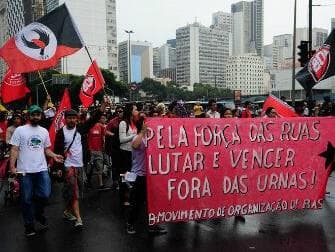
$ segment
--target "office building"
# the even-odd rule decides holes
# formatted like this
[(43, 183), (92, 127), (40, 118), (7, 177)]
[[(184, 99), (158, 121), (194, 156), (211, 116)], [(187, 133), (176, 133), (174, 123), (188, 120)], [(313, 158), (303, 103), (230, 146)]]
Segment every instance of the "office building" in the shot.
[[(60, 5), (66, 3), (84, 41), (90, 53), (92, 58), (96, 59), (99, 67), (111, 70), (116, 75), (118, 75), (117, 53), (118, 53), (117, 47), (116, 14), (116, 0), (99, 0), (93, 1), (71, 0), (45, 0), (47, 13)], [(83, 49), (75, 54), (62, 59), (62, 71), (68, 73), (82, 75), (86, 72), (91, 63), (88, 55), (84, 49)]]
[[(130, 41), (130, 54), (131, 54), (130, 58), (131, 62), (130, 67), (131, 77), (130, 82), (141, 82), (145, 78), (154, 78), (153, 69), (153, 49), (151, 43), (147, 42), (135, 41)], [(129, 41), (124, 41), (119, 44), (118, 60), (119, 64), (119, 68), (120, 80), (125, 83), (129, 83), (129, 55), (128, 51), (129, 47)]]
[(159, 47), (155, 47), (154, 49), (153, 47), (153, 73), (155, 77), (159, 77), (159, 75), (161, 68), (161, 60), (160, 49)]
[(219, 12), (213, 13), (212, 16), (212, 25), (226, 32), (227, 32), (231, 33), (232, 31), (233, 22), (232, 15), (231, 13), (227, 13), (220, 11)]
[(248, 54), (250, 55), (245, 54), (245, 55), (229, 57), (225, 70), (225, 74), (226, 86), (231, 90), (241, 90), (242, 95), (257, 95), (266, 94), (269, 88), (267, 82), (264, 81), (264, 63), (262, 58), (256, 55)]
[(290, 34), (285, 34), (281, 35), (275, 36), (273, 38), (273, 50), (272, 55), (273, 59), (272, 61), (274, 70), (275, 69), (281, 69), (287, 60), (288, 59), (292, 59), (293, 49), (293, 36)]
[[(312, 46), (313, 50), (315, 50), (321, 47), (324, 43), (328, 36), (328, 31), (327, 29), (319, 28), (313, 28), (312, 31)], [(308, 41), (308, 28), (297, 28), (296, 35), (297, 33), (296, 38), (297, 46), (299, 46), (301, 40), (302, 41)], [(299, 51), (299, 49), (297, 49), (297, 54)]]
[(231, 5), (231, 9), (233, 21), (233, 27), (232, 31), (233, 35), (233, 54), (234, 56), (252, 53), (256, 52), (258, 56), (263, 56), (264, 24), (264, 7), (263, 0), (257, 0), (250, 2), (242, 1)]
[(177, 61), (176, 66), (177, 83), (182, 86), (187, 86), (188, 90), (193, 90), (193, 85), (196, 83), (208, 84), (214, 86), (221, 87), (225, 87), (224, 74), (225, 64), (229, 56), (229, 33), (223, 31), (219, 29), (208, 28), (196, 22), (176, 30), (176, 57)]

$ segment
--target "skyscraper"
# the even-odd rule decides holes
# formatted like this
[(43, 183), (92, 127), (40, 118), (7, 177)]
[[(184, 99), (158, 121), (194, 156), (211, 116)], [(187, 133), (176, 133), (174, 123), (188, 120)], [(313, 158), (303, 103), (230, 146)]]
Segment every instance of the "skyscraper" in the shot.
[(164, 44), (164, 45), (160, 47), (160, 68), (161, 70), (171, 68), (176, 68), (176, 48), (171, 47), (171, 45), (169, 44)]
[(213, 13), (212, 16), (212, 25), (217, 27), (226, 32), (232, 33), (232, 28), (233, 22), (232, 15), (231, 13), (227, 13), (220, 11), (219, 12)]
[(273, 39), (273, 46), (272, 57), (273, 69), (277, 69), (281, 68), (286, 59), (292, 58), (293, 48), (293, 39), (292, 34), (284, 34), (282, 35), (274, 36)]
[[(312, 48), (315, 50), (322, 46), (327, 38), (328, 36), (328, 31), (327, 29), (319, 28), (313, 28), (312, 31)], [(308, 28), (297, 28), (296, 34), (297, 32), (296, 38), (297, 46), (299, 46), (301, 40), (302, 41), (308, 41)], [(297, 50), (297, 54), (299, 51), (300, 50)]]
[[(117, 75), (118, 74), (117, 53), (117, 43), (116, 20), (116, 7), (115, 0), (97, 0), (93, 1), (71, 0), (45, 0), (47, 13), (60, 5), (66, 3), (84, 41), (92, 57), (97, 60), (97, 62), (101, 68), (109, 69)], [(85, 73), (90, 64), (90, 60), (85, 50), (83, 48), (81, 51), (62, 60), (62, 68), (64, 72), (81, 75)]]
[(155, 47), (154, 49), (153, 47), (153, 73), (155, 77), (158, 77), (161, 69), (161, 60), (160, 49), (159, 47)]
[(198, 23), (194, 23), (178, 29), (177, 28), (176, 35), (177, 44), (176, 42), (177, 74), (177, 83), (180, 85), (186, 86), (192, 91), (194, 83), (200, 83), (207, 84), (219, 87), (224, 87), (224, 69), (225, 63), (229, 56), (229, 33), (223, 31), (219, 29), (211, 28), (206, 27)]
[[(153, 71), (153, 49), (151, 43), (147, 42), (135, 41), (130, 41), (131, 63), (131, 82), (141, 82), (145, 78), (154, 78)], [(118, 57), (119, 66), (120, 80), (124, 82), (124, 83), (128, 83), (129, 73), (128, 74), (129, 68), (129, 55), (128, 53), (129, 45), (128, 41), (124, 41), (119, 44), (119, 48)]]
[(264, 26), (264, 9), (263, 0), (255, 0), (251, 2), (242, 1), (231, 5), (231, 10), (233, 18), (233, 27), (232, 31), (233, 35), (233, 55), (241, 55), (251, 53), (257, 53), (258, 56), (263, 56)]

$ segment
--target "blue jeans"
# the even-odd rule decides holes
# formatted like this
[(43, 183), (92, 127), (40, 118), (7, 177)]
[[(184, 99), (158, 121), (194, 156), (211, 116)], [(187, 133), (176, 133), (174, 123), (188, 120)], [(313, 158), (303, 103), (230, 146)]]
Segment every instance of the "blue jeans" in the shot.
[(24, 175), (19, 175), (20, 189), (21, 200), (23, 217), (25, 225), (33, 224), (36, 217), (37, 221), (44, 213), (44, 208), (51, 193), (51, 184), (49, 175), (47, 171), (43, 171), (36, 173), (28, 173)]

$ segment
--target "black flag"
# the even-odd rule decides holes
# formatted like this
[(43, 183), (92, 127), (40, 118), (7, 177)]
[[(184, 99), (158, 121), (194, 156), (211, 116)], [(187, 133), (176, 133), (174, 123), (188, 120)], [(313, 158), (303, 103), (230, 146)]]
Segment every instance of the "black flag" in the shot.
[(305, 66), (305, 67), (296, 74), (296, 79), (303, 87), (309, 93), (313, 87), (321, 81), (335, 75), (335, 28), (329, 36), (322, 47), (318, 49), (311, 59)]

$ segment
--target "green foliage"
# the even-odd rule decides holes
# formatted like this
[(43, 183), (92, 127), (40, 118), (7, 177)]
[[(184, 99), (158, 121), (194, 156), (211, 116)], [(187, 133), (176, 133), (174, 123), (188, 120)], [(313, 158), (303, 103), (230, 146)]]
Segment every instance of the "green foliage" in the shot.
[[(69, 88), (71, 100), (73, 106), (77, 106), (81, 104), (79, 97), (79, 93), (83, 82), (84, 76), (70, 75), (70, 85), (53, 85), (51, 82), (53, 74), (59, 74), (59, 72), (54, 70), (47, 70), (42, 73), (43, 79), (46, 85), (48, 91), (51, 97), (53, 102), (59, 102), (61, 99), (65, 88)], [(106, 69), (101, 69), (104, 78), (106, 83), (105, 86), (105, 90), (106, 94), (111, 95), (123, 97), (128, 94), (128, 87), (119, 81), (116, 80), (116, 78), (112, 72)], [(40, 79), (37, 73), (31, 74), (30, 79), (34, 80), (28, 82), (28, 86), (31, 90), (32, 102), (37, 104), (37, 100), (40, 105), (42, 105), (46, 98), (46, 93), (44, 89)], [(95, 100), (101, 100), (105, 92), (102, 91), (95, 96)]]
[(206, 100), (214, 98), (219, 99), (223, 98), (232, 97), (232, 91), (225, 89), (216, 88), (210, 85), (200, 84), (194, 84), (194, 92), (188, 91), (186, 87), (180, 87), (175, 83), (171, 82), (167, 84), (167, 86), (162, 85), (160, 82), (154, 81), (153, 79), (145, 78), (140, 85), (140, 89), (146, 93), (149, 98), (165, 100), (170, 101), (182, 99), (183, 100)]

